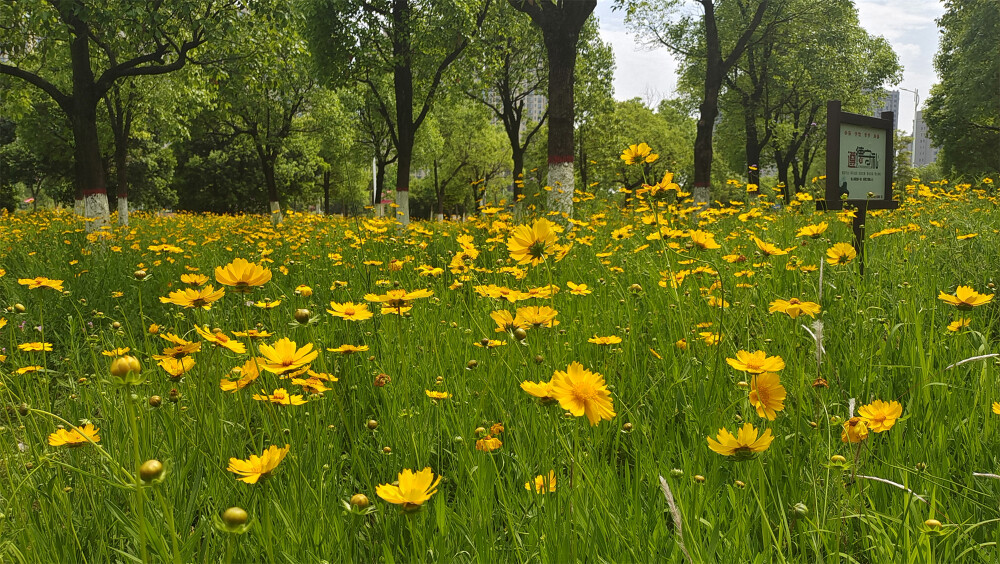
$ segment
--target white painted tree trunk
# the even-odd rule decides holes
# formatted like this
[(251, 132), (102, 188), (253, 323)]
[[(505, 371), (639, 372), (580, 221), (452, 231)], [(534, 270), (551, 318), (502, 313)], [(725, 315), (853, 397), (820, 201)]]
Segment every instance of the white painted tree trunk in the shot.
[(380, 203), (376, 203), (378, 204), (375, 204), (375, 216), (379, 218), (384, 217), (384, 204)]
[(550, 163), (548, 169), (548, 184), (552, 189), (548, 194), (548, 206), (550, 211), (557, 211), (571, 217), (573, 213), (574, 181), (574, 173), (573, 162), (561, 162), (557, 163)]
[(86, 230), (88, 233), (96, 231), (110, 223), (110, 215), (107, 194), (103, 192), (100, 193), (86, 194), (83, 199), (83, 214), (85, 218), (89, 219), (93, 218), (93, 221), (87, 221)]
[(409, 190), (396, 190), (396, 202), (397, 206), (396, 211), (396, 219), (400, 221), (404, 226), (408, 225), (410, 221), (409, 204)]
[(283, 219), (280, 207), (280, 203), (276, 201), (271, 201), (270, 203), (271, 221), (273, 225), (277, 225), (281, 223)]
[(707, 205), (709, 201), (710, 193), (710, 186), (694, 186), (692, 189), (692, 193), (695, 204), (701, 206)]
[(118, 196), (118, 208), (119, 224), (123, 226), (129, 226), (129, 214), (128, 201), (127, 197)]
[(443, 222), (444, 220), (444, 214), (440, 213), (436, 214), (436, 216), (437, 222)]
[(73, 210), (75, 215), (80, 216), (84, 215), (84, 199), (75, 199)]

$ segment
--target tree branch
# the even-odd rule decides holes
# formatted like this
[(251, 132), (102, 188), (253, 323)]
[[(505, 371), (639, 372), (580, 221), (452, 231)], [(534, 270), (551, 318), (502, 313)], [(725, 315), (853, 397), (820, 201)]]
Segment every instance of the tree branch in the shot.
[(40, 76), (36, 74), (11, 65), (0, 62), (0, 74), (3, 74), (19, 78), (37, 87), (49, 95), (67, 114), (72, 113), (71, 97), (65, 94), (57, 87)]

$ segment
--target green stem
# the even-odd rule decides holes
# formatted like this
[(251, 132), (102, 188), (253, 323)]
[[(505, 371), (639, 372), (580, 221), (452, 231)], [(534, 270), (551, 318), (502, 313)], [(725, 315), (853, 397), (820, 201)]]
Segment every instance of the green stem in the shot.
[(139, 523), (139, 538), (142, 562), (146, 563), (149, 562), (148, 553), (146, 543), (146, 528), (144, 504), (144, 493), (140, 483), (139, 472), (142, 462), (140, 455), (137, 418), (135, 414), (133, 402), (131, 395), (131, 388), (126, 388), (126, 396), (125, 401), (131, 429), (133, 448), (133, 453), (135, 473), (133, 479)]

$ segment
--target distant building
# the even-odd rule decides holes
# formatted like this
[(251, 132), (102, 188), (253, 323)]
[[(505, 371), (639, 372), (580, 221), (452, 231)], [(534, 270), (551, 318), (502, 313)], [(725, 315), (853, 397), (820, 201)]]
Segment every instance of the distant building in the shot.
[[(547, 108), (547, 100), (546, 96), (539, 94), (532, 94), (524, 97), (524, 106), (521, 129), (523, 133), (529, 121), (536, 124), (543, 116)], [(500, 103), (500, 98), (496, 93), (491, 91), (488, 99), (490, 103), (498, 107)], [(499, 121), (494, 114), (491, 120), (494, 124)]]
[(928, 136), (928, 130), (926, 122), (922, 119), (922, 111), (916, 111), (915, 128), (911, 149), (913, 152), (913, 165), (916, 167), (924, 166), (935, 162), (937, 158), (938, 148), (933, 146), (931, 140)]
[(889, 111), (893, 111), (893, 130), (898, 129), (898, 122), (900, 102), (900, 91), (895, 90), (893, 91), (883, 91), (884, 95), (874, 100), (871, 105), (870, 110), (870, 114), (874, 117), (881, 117), (881, 112)]

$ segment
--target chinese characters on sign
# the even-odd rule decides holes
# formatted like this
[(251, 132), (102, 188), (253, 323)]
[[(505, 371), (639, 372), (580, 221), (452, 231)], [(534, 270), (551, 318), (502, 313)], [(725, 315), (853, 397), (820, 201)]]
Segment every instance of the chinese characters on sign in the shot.
[(859, 125), (840, 123), (840, 182), (846, 189), (849, 199), (854, 200), (885, 200), (886, 168), (886, 147), (885, 130)]

